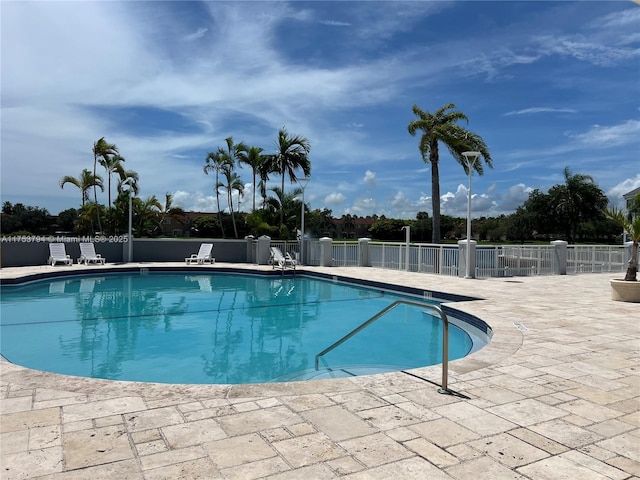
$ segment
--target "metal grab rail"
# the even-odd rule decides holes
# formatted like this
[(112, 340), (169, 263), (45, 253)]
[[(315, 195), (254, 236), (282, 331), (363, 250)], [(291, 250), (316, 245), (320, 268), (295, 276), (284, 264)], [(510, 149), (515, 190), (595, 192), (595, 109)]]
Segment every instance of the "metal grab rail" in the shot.
[(359, 326), (350, 332), (315, 356), (315, 370), (319, 370), (319, 359), (323, 356), (349, 339), (399, 305), (404, 304), (432, 310), (436, 311), (439, 315), (443, 322), (444, 327), (443, 334), (443, 348), (442, 371), (442, 384), (440, 389), (438, 389), (439, 393), (450, 393), (448, 389), (448, 357), (449, 323), (447, 316), (439, 306), (408, 300), (397, 300), (379, 312)]

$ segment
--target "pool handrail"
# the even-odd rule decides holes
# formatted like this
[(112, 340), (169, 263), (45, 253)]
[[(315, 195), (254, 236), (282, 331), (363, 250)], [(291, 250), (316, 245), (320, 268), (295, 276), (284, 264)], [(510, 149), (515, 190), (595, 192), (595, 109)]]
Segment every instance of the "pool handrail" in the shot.
[(439, 393), (451, 393), (448, 388), (448, 350), (449, 322), (447, 317), (443, 310), (439, 306), (410, 300), (401, 299), (395, 301), (351, 331), (315, 356), (315, 371), (319, 370), (319, 359), (326, 354), (352, 337), (396, 307), (401, 304), (410, 305), (436, 311), (443, 322), (443, 347), (442, 370), (442, 382), (441, 386), (438, 390)]

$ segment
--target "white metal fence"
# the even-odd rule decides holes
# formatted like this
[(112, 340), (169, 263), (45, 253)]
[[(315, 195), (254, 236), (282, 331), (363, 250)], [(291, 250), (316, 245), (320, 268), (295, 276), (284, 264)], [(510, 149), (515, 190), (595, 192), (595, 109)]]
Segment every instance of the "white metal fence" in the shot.
[[(478, 246), (475, 250), (475, 274), (476, 278), (542, 275), (552, 275), (562, 272), (561, 262), (566, 265), (566, 274), (606, 272), (625, 272), (627, 265), (629, 251), (624, 245), (566, 246), (566, 261), (559, 258), (558, 248), (554, 245), (499, 245), (497, 246)], [(358, 266), (364, 264), (379, 268), (410, 271), (452, 276), (458, 276), (464, 265), (458, 245), (429, 244), (390, 242), (367, 242), (366, 246), (367, 252), (364, 259), (361, 243), (341, 241), (332, 241), (331, 246), (331, 266)], [(309, 265), (321, 265), (320, 242), (316, 240), (305, 241), (305, 263)], [(275, 242), (285, 251), (297, 256), (299, 249), (299, 242)]]

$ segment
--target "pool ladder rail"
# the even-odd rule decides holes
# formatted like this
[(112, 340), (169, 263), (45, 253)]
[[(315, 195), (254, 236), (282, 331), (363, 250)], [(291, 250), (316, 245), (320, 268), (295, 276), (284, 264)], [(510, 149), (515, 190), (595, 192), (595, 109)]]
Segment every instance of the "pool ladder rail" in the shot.
[(319, 353), (315, 357), (315, 370), (319, 370), (319, 362), (320, 358), (339, 346), (346, 341), (358, 333), (401, 304), (414, 306), (425, 309), (435, 311), (443, 322), (443, 338), (442, 373), (442, 382), (438, 392), (444, 394), (452, 394), (453, 392), (448, 389), (448, 362), (449, 322), (447, 317), (443, 310), (439, 306), (410, 300), (401, 299), (395, 301), (376, 314), (347, 334)]

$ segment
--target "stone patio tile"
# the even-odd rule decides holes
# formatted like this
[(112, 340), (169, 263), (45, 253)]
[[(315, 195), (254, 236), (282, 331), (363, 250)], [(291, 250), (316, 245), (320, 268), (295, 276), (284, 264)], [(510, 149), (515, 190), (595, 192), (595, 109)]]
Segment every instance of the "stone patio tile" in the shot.
[(445, 470), (448, 475), (455, 479), (462, 480), (524, 480), (522, 476), (496, 461), (490, 457), (482, 457), (450, 467)]
[(110, 416), (97, 418), (93, 420), (95, 427), (100, 427), (125, 424), (122, 415), (112, 415)]
[(151, 429), (137, 432), (131, 432), (130, 435), (132, 440), (135, 444), (142, 443), (159, 440), (163, 439), (159, 429)]
[(618, 456), (607, 460), (607, 463), (611, 465), (624, 471), (634, 475), (640, 477), (640, 462), (634, 461), (626, 457)]
[(215, 420), (211, 419), (206, 419), (198, 421), (169, 426), (160, 428), (168, 444), (171, 449), (181, 448), (194, 445), (208, 441), (221, 439), (227, 436)]
[(613, 480), (623, 480), (628, 478), (628, 474), (621, 470), (589, 456), (577, 450), (573, 450), (561, 454), (560, 457), (582, 466), (586, 467), (596, 472), (600, 473)]
[(0, 415), (0, 433), (4, 433), (11, 432), (38, 427), (60, 424), (60, 409), (56, 407), (46, 409), (34, 410), (22, 412), (9, 413)]
[(466, 402), (465, 402), (434, 407), (433, 410), (441, 416), (449, 419), (453, 421), (475, 417), (485, 412), (483, 410)]
[(366, 391), (361, 391), (357, 392), (340, 393), (333, 395), (329, 395), (329, 398), (335, 402), (344, 405), (348, 410), (356, 412), (389, 405), (390, 403)]
[(293, 470), (265, 477), (266, 480), (299, 480), (303, 479), (314, 480), (326, 480), (338, 478), (336, 474), (327, 466), (323, 464), (318, 464), (316, 465), (308, 466)]
[(527, 428), (517, 428), (517, 429), (509, 431), (509, 435), (511, 435), (553, 455), (556, 455), (560, 453), (565, 452), (570, 449), (566, 445), (556, 442), (544, 436), (532, 431)]
[(2, 399), (1, 407), (0, 411), (3, 415), (16, 412), (22, 412), (31, 410), (32, 406), (33, 400), (31, 396), (21, 396), (10, 398)]
[(586, 445), (575, 450), (583, 453), (601, 461), (606, 461), (614, 457), (617, 457), (615, 453), (598, 446), (594, 445)]
[(364, 466), (353, 458), (349, 456), (347, 456), (324, 462), (327, 465), (338, 475), (342, 476), (363, 470)]
[(519, 466), (525, 465), (549, 456), (549, 453), (508, 434), (504, 433), (498, 435), (486, 437), (466, 444), (487, 455), (512, 469)]
[(141, 411), (147, 408), (143, 400), (138, 397), (120, 397), (112, 399), (96, 401), (90, 403), (82, 404), (66, 405), (62, 407), (63, 419), (65, 423), (128, 413)]
[(412, 424), (419, 423), (421, 419), (413, 416), (405, 410), (392, 405), (379, 407), (358, 412), (357, 415), (367, 422), (384, 431)]
[(412, 401), (403, 401), (395, 404), (395, 406), (407, 412), (413, 416), (421, 421), (435, 420), (442, 417), (434, 411), (416, 403)]
[(563, 420), (567, 422), (580, 427), (584, 427), (588, 426), (593, 425), (593, 421), (578, 415), (570, 415), (563, 417)]
[(324, 433), (330, 438), (335, 441), (345, 440), (351, 438), (365, 436), (377, 431), (356, 415), (336, 405), (336, 406), (306, 411), (301, 414), (320, 431)]
[(607, 391), (597, 388), (589, 386), (583, 386), (569, 390), (566, 393), (578, 398), (592, 402), (601, 405), (607, 405), (615, 403), (625, 399), (626, 398), (613, 391)]
[(273, 442), (290, 438), (293, 436), (291, 432), (286, 429), (282, 427), (277, 428), (269, 429), (261, 431), (260, 434), (267, 442), (273, 443)]
[(260, 408), (258, 404), (256, 402), (251, 401), (251, 402), (234, 403), (233, 407), (237, 412), (244, 412), (256, 410)]
[(601, 389), (605, 391), (614, 391), (622, 389), (629, 386), (624, 383), (617, 380), (609, 379), (605, 379), (601, 377), (591, 375), (589, 376), (585, 376), (574, 378), (574, 382), (579, 385), (583, 385)]
[(232, 480), (249, 480), (261, 478), (274, 474), (290, 470), (291, 468), (281, 457), (272, 457), (270, 458), (223, 469), (221, 472), (222, 478)]
[(519, 378), (529, 378), (537, 376), (544, 374), (536, 369), (528, 368), (521, 365), (510, 365), (508, 366), (496, 368), (496, 371), (513, 376)]
[(633, 435), (629, 432), (598, 442), (596, 445), (611, 451), (619, 455), (640, 463), (640, 443), (638, 437)]
[(573, 414), (579, 415), (592, 421), (593, 422), (600, 422), (621, 416), (621, 412), (585, 400), (577, 400), (561, 405), (559, 408), (563, 409)]
[(272, 445), (292, 467), (297, 468), (341, 457), (345, 455), (345, 451), (337, 446), (325, 435), (320, 433), (288, 439), (273, 443)]
[(530, 478), (538, 480), (572, 480), (576, 479), (585, 480), (611, 480), (610, 478), (587, 467), (576, 463), (562, 456), (553, 456), (519, 468), (516, 471)]
[(417, 454), (440, 468), (448, 467), (459, 463), (459, 461), (456, 457), (434, 444), (423, 438), (417, 438), (403, 443), (408, 448)]
[(368, 467), (374, 467), (383, 464), (397, 461), (415, 455), (409, 450), (380, 432), (369, 436), (338, 442), (344, 448), (359, 461)]
[(482, 412), (476, 416), (475, 416), (458, 420), (457, 423), (482, 436), (493, 435), (513, 429), (517, 427), (515, 424), (493, 414)]
[(447, 395), (438, 393), (436, 388), (421, 388), (419, 389), (403, 392), (402, 391), (401, 396), (423, 407), (432, 408), (443, 405), (460, 402), (460, 399), (452, 395)]
[(178, 410), (182, 413), (184, 414), (184, 413), (196, 411), (204, 409), (204, 407), (202, 403), (198, 401), (194, 401), (196, 402), (190, 402), (177, 405)]
[(619, 420), (633, 425), (637, 427), (640, 427), (640, 409), (636, 411), (627, 415), (620, 417), (618, 417)]
[(398, 442), (403, 442), (417, 438), (418, 434), (414, 431), (406, 427), (401, 427), (386, 431), (385, 434), (394, 440)]
[(150, 470), (182, 463), (199, 459), (207, 458), (207, 453), (202, 446), (194, 446), (185, 448), (167, 451), (140, 457), (139, 460), (143, 470)]
[[(530, 379), (521, 379), (507, 375), (501, 375), (499, 376), (489, 377), (487, 380), (488, 383), (497, 385), (504, 388), (517, 392), (527, 392), (527, 396), (532, 397), (551, 394), (557, 391), (553, 384), (545, 383), (543, 385), (536, 383), (536, 380), (542, 382), (541, 377), (534, 377)], [(564, 389), (564, 385), (562, 385), (560, 389)]]
[(205, 419), (206, 418), (214, 418), (223, 416), (228, 415), (232, 415), (237, 413), (231, 405), (226, 405), (222, 406), (219, 406), (186, 412), (183, 412), (183, 416), (187, 422)]
[(238, 436), (205, 443), (204, 447), (216, 467), (222, 469), (253, 462), (276, 456), (275, 450), (257, 434), (254, 433), (246, 435)]
[(562, 419), (540, 423), (530, 427), (531, 430), (557, 442), (572, 448), (577, 448), (589, 444), (595, 443), (603, 438), (601, 435), (569, 423)]
[(489, 412), (499, 416), (505, 419), (521, 426), (527, 426), (567, 415), (567, 411), (547, 405), (535, 399), (528, 398), (523, 400), (488, 408)]
[(58, 446), (62, 446), (62, 430), (61, 425), (50, 425), (52, 426), (40, 427), (36, 427), (29, 430), (29, 450), (34, 450)]
[[(211, 480), (223, 477), (209, 459), (205, 457), (173, 464), (166, 466), (144, 471), (144, 480)], [(108, 480), (114, 480), (117, 478), (129, 478), (127, 477), (113, 477)]]
[(454, 456), (461, 462), (465, 462), (473, 459), (478, 458), (483, 455), (479, 451), (471, 447), (467, 444), (460, 444), (449, 447), (445, 450)]
[(325, 407), (334, 406), (335, 402), (325, 395), (319, 394), (305, 394), (307, 395), (291, 396), (286, 396), (280, 397), (280, 400), (294, 411), (298, 412)]
[(163, 440), (154, 440), (149, 442), (137, 443), (134, 445), (139, 456), (151, 455), (169, 450), (169, 448)]
[(409, 428), (417, 433), (424, 438), (426, 438), (437, 445), (445, 448), (460, 443), (471, 441), (479, 438), (478, 434), (448, 419), (439, 419), (409, 426)]
[(19, 387), (14, 387), (9, 390), (5, 398), (25, 397), (29, 397), (33, 398), (34, 393), (34, 389), (28, 388), (24, 388), (17, 386)]
[(497, 405), (514, 402), (525, 398), (525, 396), (521, 394), (506, 388), (498, 386), (482, 386), (484, 387), (473, 388), (465, 391), (468, 395), (478, 397)]
[(135, 458), (130, 445), (126, 431), (120, 426), (106, 427), (67, 433), (63, 433), (63, 444), (65, 451), (65, 469), (75, 469)]
[(256, 401), (256, 404), (261, 408), (267, 408), (282, 404), (278, 398), (266, 398)]
[[(625, 414), (629, 414), (636, 413), (640, 411), (640, 398), (631, 398), (610, 404), (609, 403), (608, 407), (616, 410), (621, 412)], [(638, 391), (637, 388), (634, 393)]]
[(61, 445), (56, 447), (46, 448), (2, 455), (2, 480), (10, 480), (27, 478), (59, 472), (61, 472), (63, 467), (62, 458), (63, 454)]
[[(143, 480), (142, 472), (135, 460), (126, 460), (116, 462), (59, 473), (43, 477), (43, 480), (112, 480), (120, 479), (133, 480)], [(146, 480), (153, 480), (148, 478)]]
[(62, 426), (64, 433), (94, 428), (94, 424), (92, 420), (82, 420), (82, 421), (63, 423)]
[(341, 477), (345, 480), (389, 480), (393, 479), (412, 480), (451, 480), (451, 477), (422, 458), (418, 457), (414, 457), (402, 460), (348, 475)]
[(4, 455), (12, 453), (23, 452), (28, 450), (29, 440), (29, 430), (21, 430), (21, 431), (2, 433), (0, 435), (0, 454)]
[(130, 432), (134, 432), (184, 423), (183, 417), (176, 407), (165, 407), (132, 413), (125, 415), (127, 427)]
[(621, 421), (618, 419), (612, 419), (592, 425), (586, 428), (605, 437), (612, 437), (621, 433), (632, 430), (636, 427), (628, 423)]
[(313, 425), (307, 422), (304, 422), (299, 424), (288, 426), (287, 429), (290, 432), (295, 436), (299, 436), (311, 434), (318, 432)]
[(302, 422), (303, 420), (300, 416), (292, 412), (286, 406), (278, 406), (276, 407), (248, 412), (234, 414), (217, 418), (218, 422), (226, 433), (230, 436), (241, 435), (249, 433), (256, 432), (276, 426), (284, 426), (297, 424)]

